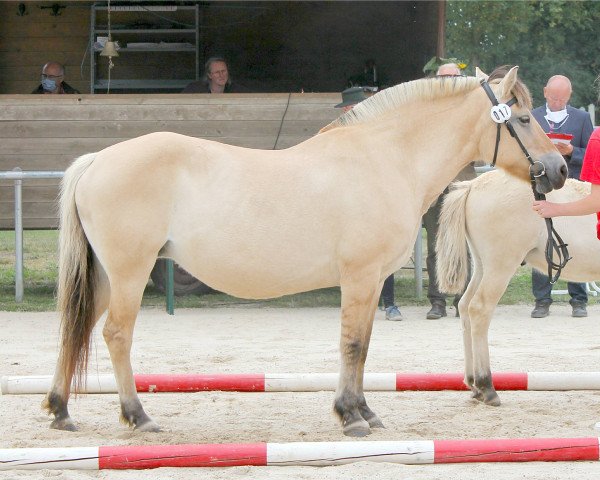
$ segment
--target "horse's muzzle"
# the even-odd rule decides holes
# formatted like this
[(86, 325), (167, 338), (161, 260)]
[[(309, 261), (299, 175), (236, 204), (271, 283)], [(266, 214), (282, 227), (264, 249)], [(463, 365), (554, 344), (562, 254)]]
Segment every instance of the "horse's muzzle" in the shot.
[(564, 158), (557, 152), (553, 152), (542, 155), (537, 161), (544, 165), (545, 174), (535, 177), (535, 182), (537, 193), (546, 194), (553, 190), (562, 188), (568, 176), (568, 169)]

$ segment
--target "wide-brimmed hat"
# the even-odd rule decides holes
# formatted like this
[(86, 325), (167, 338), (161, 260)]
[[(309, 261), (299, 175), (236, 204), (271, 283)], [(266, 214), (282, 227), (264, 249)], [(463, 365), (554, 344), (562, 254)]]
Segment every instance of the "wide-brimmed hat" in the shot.
[(347, 106), (358, 104), (367, 98), (364, 87), (352, 87), (347, 89), (342, 92), (342, 102), (334, 106), (334, 108), (341, 108)]

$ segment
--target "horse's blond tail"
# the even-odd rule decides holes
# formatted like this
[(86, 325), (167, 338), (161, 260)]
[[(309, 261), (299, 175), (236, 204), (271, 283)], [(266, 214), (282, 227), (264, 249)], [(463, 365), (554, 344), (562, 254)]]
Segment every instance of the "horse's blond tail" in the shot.
[(466, 204), (472, 183), (467, 181), (453, 184), (451, 190), (445, 197), (439, 220), (439, 227), (436, 242), (437, 265), (436, 270), (439, 290), (446, 293), (455, 294), (463, 292), (468, 279), (469, 263), (466, 226)]
[(60, 224), (59, 247), (58, 307), (61, 319), (61, 341), (60, 368), (69, 386), (70, 379), (74, 377), (76, 391), (84, 384), (90, 347), (91, 335), (95, 321), (94, 285), (96, 276), (93, 253), (82, 226), (78, 213), (75, 198), (75, 192), (77, 184), (83, 174), (95, 159), (96, 153), (80, 156), (66, 171), (61, 183), (59, 207)]

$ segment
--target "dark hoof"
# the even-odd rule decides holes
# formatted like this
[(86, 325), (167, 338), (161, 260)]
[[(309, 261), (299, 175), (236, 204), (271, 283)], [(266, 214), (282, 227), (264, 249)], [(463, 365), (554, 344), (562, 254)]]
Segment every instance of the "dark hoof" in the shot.
[(364, 420), (368, 422), (369, 426), (372, 428), (385, 428), (382, 422), (378, 417), (366, 404), (359, 407), (359, 412), (361, 416)]
[(135, 431), (144, 432), (150, 432), (157, 433), (162, 431), (162, 430), (159, 425), (158, 425), (153, 421), (151, 420), (141, 425), (136, 426), (134, 429)]
[(344, 426), (343, 431), (344, 435), (354, 437), (365, 437), (371, 433), (368, 422), (364, 420), (359, 420)]
[(482, 392), (474, 388), (472, 388), (472, 392), (471, 397), (472, 398), (478, 401), (483, 402), (484, 402), (484, 397)]
[(385, 428), (385, 427), (381, 420), (376, 416), (368, 420), (368, 423), (371, 428)]
[(56, 419), (50, 423), (50, 428), (59, 430), (70, 431), (78, 431), (79, 429), (78, 428), (69, 417), (65, 419)]
[(362, 417), (366, 420), (371, 428), (385, 428), (382, 422), (375, 413), (369, 410), (368, 414), (363, 414), (362, 410), (361, 413), (360, 411)]
[(500, 406), (501, 402), (501, 401), (498, 395), (495, 391), (491, 391), (484, 395), (484, 397), (483, 401), (486, 405), (495, 406)]

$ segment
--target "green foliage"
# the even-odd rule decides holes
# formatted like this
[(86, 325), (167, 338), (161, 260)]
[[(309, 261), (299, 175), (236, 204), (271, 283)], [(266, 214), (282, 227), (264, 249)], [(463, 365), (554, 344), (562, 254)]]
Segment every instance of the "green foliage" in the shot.
[(473, 69), (478, 66), (487, 73), (496, 67), (505, 64), (520, 66), (519, 74), (531, 90), (536, 107), (544, 102), (542, 90), (548, 78), (556, 74), (565, 75), (571, 79), (574, 90), (571, 101), (572, 106), (585, 106), (598, 101), (598, 92), (594, 82), (600, 72), (600, 36), (597, 31), (600, 20), (600, 1), (503, 1), (448, 1), (447, 8), (446, 44), (448, 56), (464, 59)]

